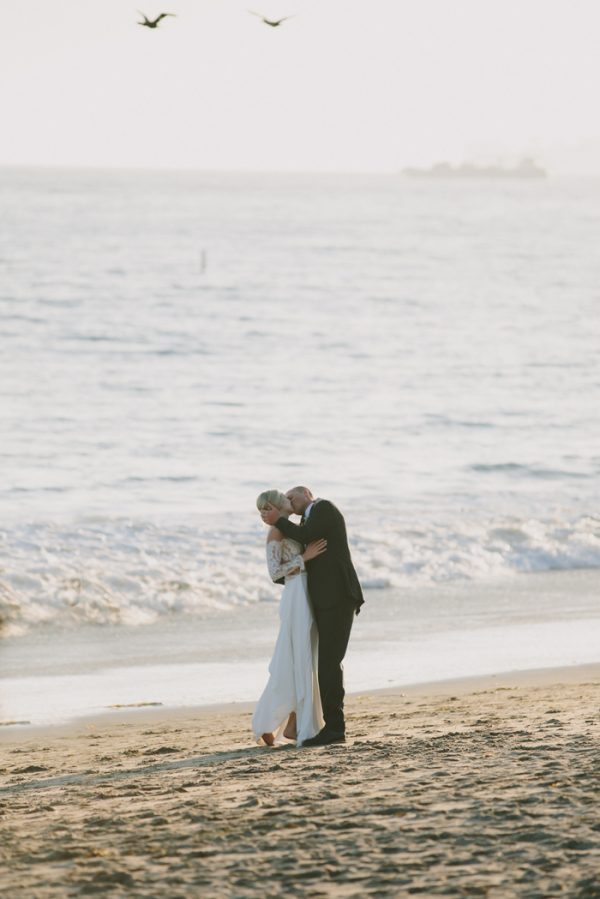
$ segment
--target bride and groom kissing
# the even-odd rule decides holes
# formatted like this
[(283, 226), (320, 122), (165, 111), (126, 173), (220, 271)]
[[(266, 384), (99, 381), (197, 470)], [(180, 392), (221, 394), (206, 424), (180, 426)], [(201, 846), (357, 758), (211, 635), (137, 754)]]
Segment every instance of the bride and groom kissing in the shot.
[[(272, 581), (284, 585), (280, 603), (280, 628), (269, 670), (269, 680), (254, 712), (252, 726), (257, 741), (272, 745), (282, 737), (296, 740), (302, 747), (345, 742), (343, 664), (354, 617), (364, 602), (361, 587), (352, 562), (343, 515), (330, 501), (313, 497), (309, 488), (298, 486), (283, 494), (275, 489), (259, 494), (257, 505), (263, 521), (270, 526), (267, 536), (267, 565)], [(291, 514), (302, 515), (299, 525), (288, 521)]]

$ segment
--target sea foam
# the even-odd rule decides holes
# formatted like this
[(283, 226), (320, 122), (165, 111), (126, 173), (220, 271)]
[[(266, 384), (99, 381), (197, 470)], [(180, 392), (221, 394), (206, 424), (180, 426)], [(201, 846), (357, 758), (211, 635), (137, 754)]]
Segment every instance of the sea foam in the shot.
[[(0, 612), (4, 634), (14, 634), (40, 625), (117, 624), (142, 625), (173, 614), (217, 616), (238, 606), (277, 601), (280, 588), (269, 583), (262, 540), (254, 527), (216, 533), (191, 526), (165, 527), (119, 520), (95, 521), (67, 527), (42, 523), (19, 526), (0, 533)], [(512, 576), (520, 572), (600, 568), (600, 520), (585, 515), (571, 521), (498, 519), (475, 524), (471, 521), (431, 525), (419, 529), (392, 521), (379, 525), (376, 537), (358, 529), (351, 537), (352, 552), (365, 591), (466, 580), (482, 580)]]

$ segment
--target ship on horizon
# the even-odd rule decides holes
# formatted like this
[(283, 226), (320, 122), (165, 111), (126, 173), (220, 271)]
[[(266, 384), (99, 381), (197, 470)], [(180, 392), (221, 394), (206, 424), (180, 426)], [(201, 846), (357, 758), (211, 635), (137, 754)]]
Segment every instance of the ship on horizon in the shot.
[(547, 177), (547, 172), (536, 163), (534, 159), (527, 157), (520, 160), (518, 164), (511, 167), (496, 165), (479, 165), (472, 163), (464, 163), (455, 167), (447, 162), (439, 162), (428, 168), (418, 168), (412, 167), (403, 169), (402, 174), (410, 177), (464, 179), (474, 178), (509, 179), (537, 179)]

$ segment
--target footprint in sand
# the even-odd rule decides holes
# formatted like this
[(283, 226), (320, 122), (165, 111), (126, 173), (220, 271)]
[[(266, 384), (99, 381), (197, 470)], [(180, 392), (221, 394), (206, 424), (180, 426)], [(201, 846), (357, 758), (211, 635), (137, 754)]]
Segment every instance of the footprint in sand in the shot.
[(156, 749), (148, 749), (142, 754), (147, 755), (154, 755), (174, 753), (181, 751), (179, 748), (167, 746), (163, 746)]

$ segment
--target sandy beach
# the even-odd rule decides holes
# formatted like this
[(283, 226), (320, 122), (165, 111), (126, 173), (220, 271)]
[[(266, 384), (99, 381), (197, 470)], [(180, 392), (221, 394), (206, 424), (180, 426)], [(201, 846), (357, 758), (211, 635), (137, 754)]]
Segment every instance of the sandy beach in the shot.
[(72, 725), (37, 730), (4, 726), (1, 739), (1, 889), (6, 896), (51, 897), (95, 894), (117, 896), (394, 896), (571, 897), (590, 899), (600, 896), (600, 827), (598, 815), (600, 665), (474, 678), (350, 696), (347, 701), (349, 739), (345, 745), (309, 750), (290, 746), (268, 749), (251, 744), (249, 705), (206, 709), (117, 711)]

